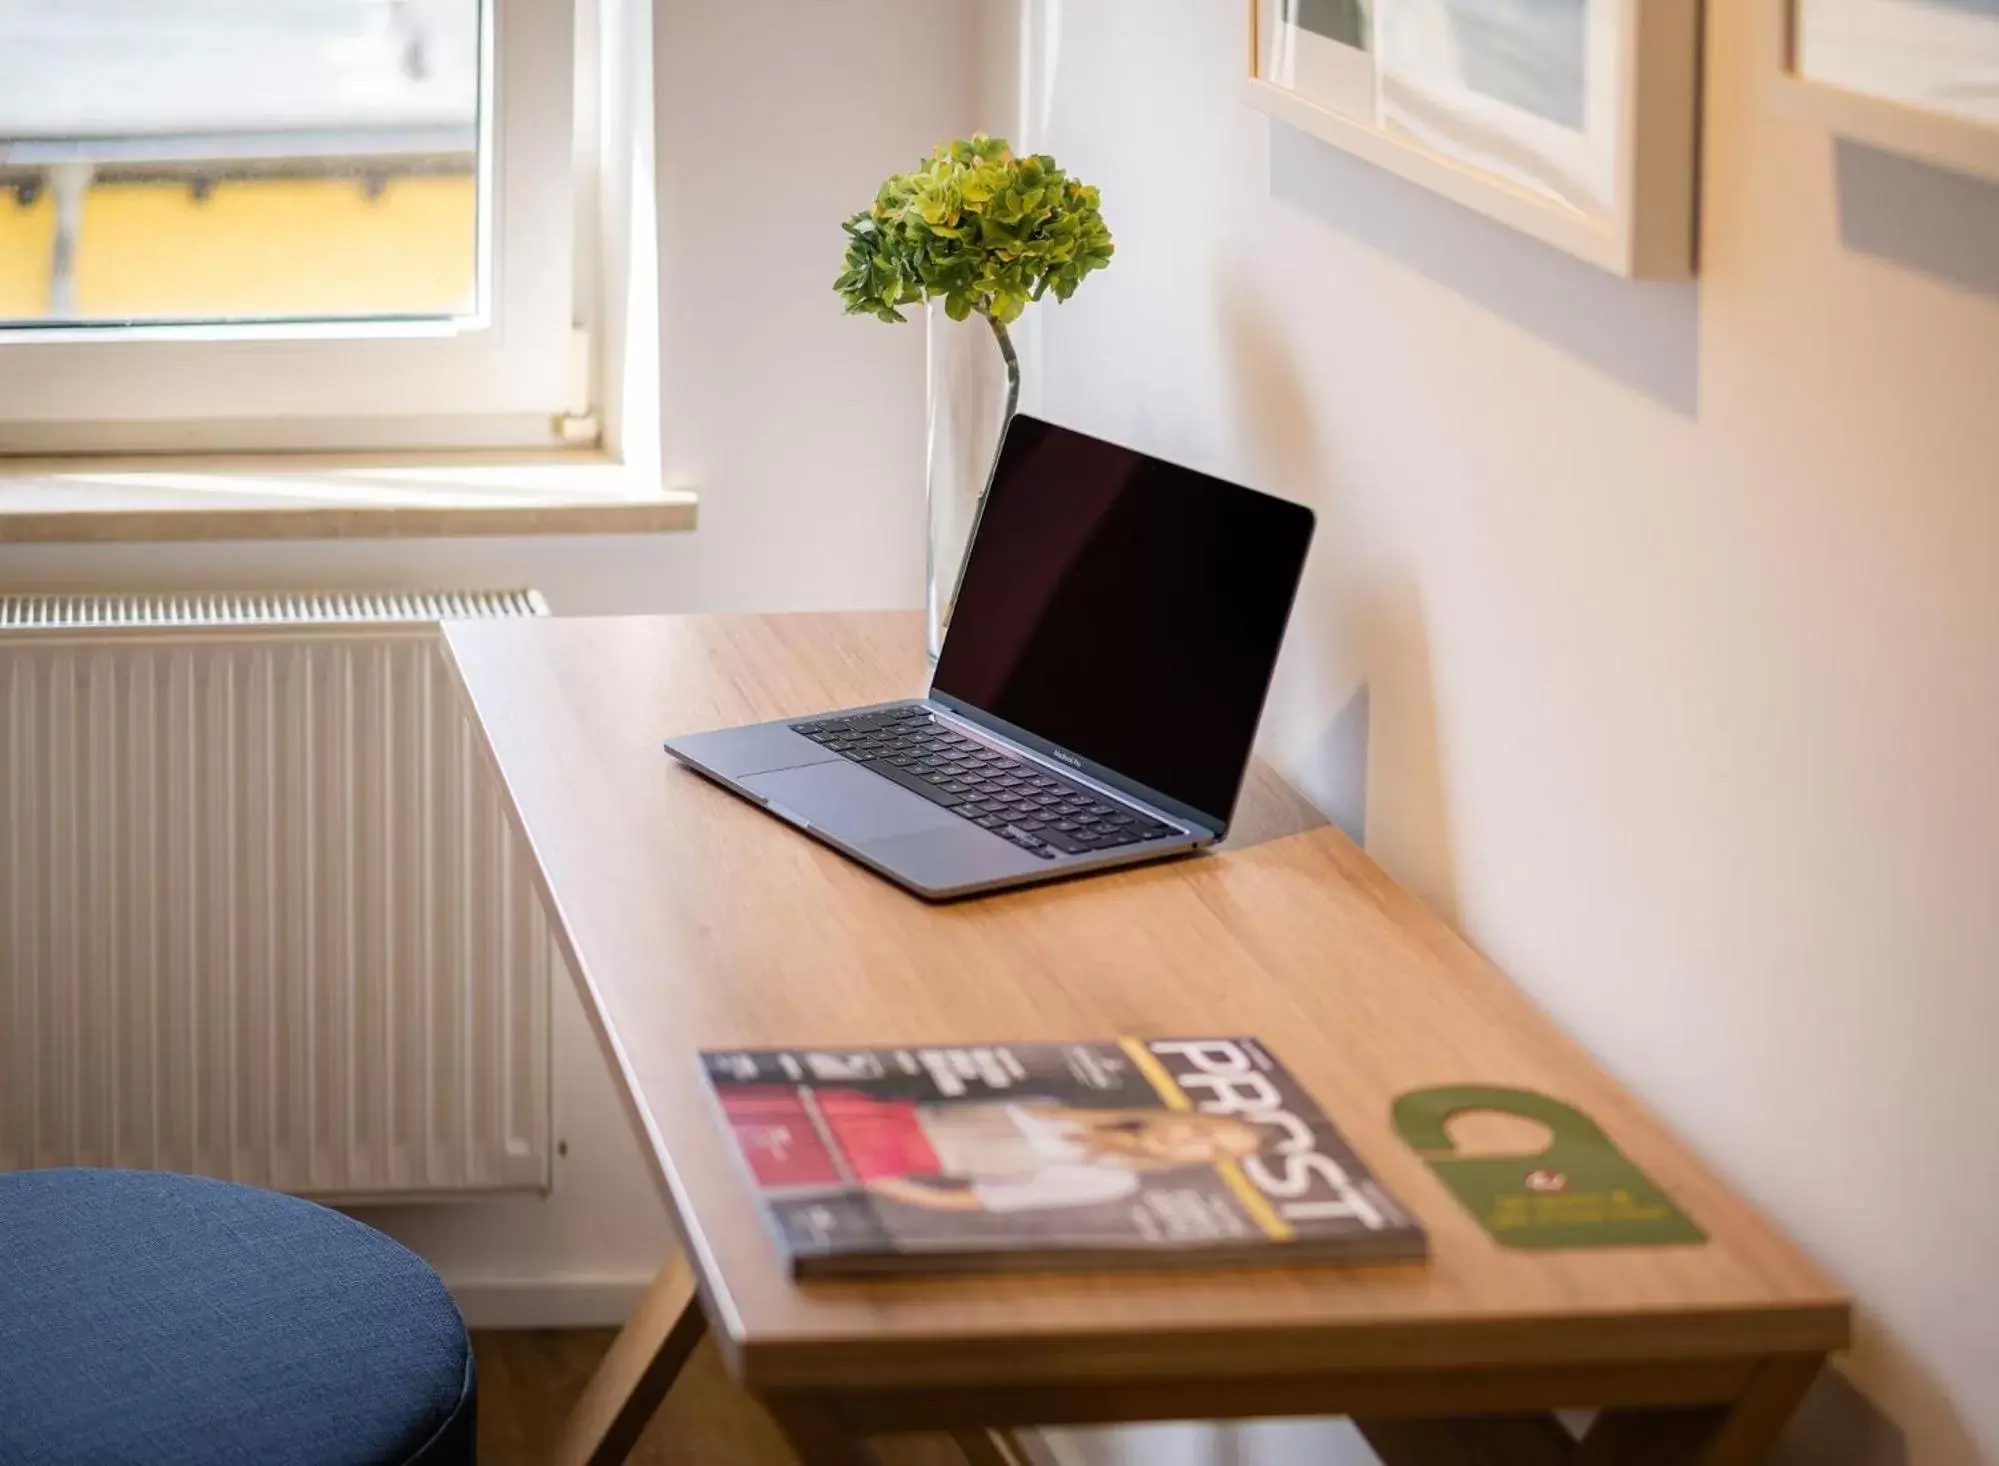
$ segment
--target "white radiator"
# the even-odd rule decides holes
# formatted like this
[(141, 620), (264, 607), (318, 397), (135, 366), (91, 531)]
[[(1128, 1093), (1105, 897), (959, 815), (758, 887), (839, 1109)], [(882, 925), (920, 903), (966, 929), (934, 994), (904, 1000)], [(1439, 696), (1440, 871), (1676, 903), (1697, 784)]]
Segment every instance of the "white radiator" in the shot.
[(533, 593), (398, 596), (0, 597), (0, 1169), (109, 1164), (202, 1173), (332, 1199), (387, 1199), (546, 1188), (550, 1180), (549, 993), (558, 958), (525, 858), (450, 680), (435, 624), (440, 618), (547, 614)]

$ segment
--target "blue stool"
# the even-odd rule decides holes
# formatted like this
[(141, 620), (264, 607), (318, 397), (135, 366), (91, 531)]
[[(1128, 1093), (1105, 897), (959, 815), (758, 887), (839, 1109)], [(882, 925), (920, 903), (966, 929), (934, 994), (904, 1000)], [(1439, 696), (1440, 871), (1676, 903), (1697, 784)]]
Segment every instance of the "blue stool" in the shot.
[(0, 1175), (0, 1462), (13, 1466), (455, 1466), (475, 1461), (476, 1374), (464, 1324), (439, 1279), (423, 1261), (388, 1238), (336, 1212), (286, 1196), (188, 1176), (109, 1170), (52, 1170)]

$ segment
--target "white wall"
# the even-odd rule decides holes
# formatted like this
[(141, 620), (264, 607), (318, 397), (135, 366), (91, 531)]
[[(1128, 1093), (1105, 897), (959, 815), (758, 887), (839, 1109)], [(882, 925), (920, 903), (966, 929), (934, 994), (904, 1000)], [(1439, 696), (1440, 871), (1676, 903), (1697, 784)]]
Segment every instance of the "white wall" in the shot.
[(665, 0), (658, 6), (659, 188), (662, 204), (661, 339), (668, 471), (700, 485), (703, 530), (674, 561), (675, 598), (713, 609), (842, 604), (920, 604), (922, 557), (922, 344), (915, 323), (899, 328), (842, 316), (830, 287), (844, 250), (839, 221), (869, 204), (886, 174), (911, 167), (936, 142), (966, 129), (973, 109), (974, 0), (848, 0), (835, 6), (780, 0)]
[[(1999, 1456), (1999, 1266), (1986, 1242), (1999, 1201), (1999, 1085), (1990, 1060), (1999, 1005), (1999, 191), (1850, 147), (1768, 112), (1756, 39), (1762, 3), (1709, 4), (1705, 274), (1699, 286), (1624, 285), (1264, 119), (1237, 101), (1240, 4), (1032, 0), (1029, 139), (1101, 189), (1120, 250), (1111, 269), (1042, 320), (1042, 403), (1065, 420), (1315, 504), (1321, 535), (1267, 732), (1281, 763), (1325, 804), (1360, 814), (1376, 858), (1440, 909), (1856, 1293), (1861, 1311), (1851, 1390), (1824, 1389), (1790, 1459), (1951, 1466)], [(1124, 1457), (1195, 1462), (1326, 1460), (1342, 1449), (1333, 1433), (1149, 1436)], [(1371, 715), (1371, 767), (1356, 767), (1355, 708)]]
[[(844, 0), (838, 7), (767, 0), (659, 0), (653, 10), (660, 99), (654, 140), (659, 158), (664, 478), (701, 492), (701, 529), (684, 536), (232, 545), (0, 546), (0, 588), (535, 585), (561, 615), (687, 610), (915, 607), (921, 602), (923, 378), (921, 330), (844, 318), (830, 286), (842, 259), (841, 218), (869, 204), (881, 179), (972, 122), (974, 0)], [(368, 1216), (432, 1258), (476, 1322), (618, 1322), (665, 1253), (666, 1219), (573, 993), (557, 994), (555, 1076), (556, 1131), (568, 1143), (552, 1198), (378, 1210)]]

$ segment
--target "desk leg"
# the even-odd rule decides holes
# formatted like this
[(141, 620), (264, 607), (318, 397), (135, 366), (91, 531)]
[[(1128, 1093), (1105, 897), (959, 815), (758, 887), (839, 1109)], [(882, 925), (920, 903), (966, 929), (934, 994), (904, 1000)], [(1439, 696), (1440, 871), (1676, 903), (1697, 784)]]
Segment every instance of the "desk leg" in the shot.
[(567, 1420), (551, 1460), (553, 1466), (615, 1466), (626, 1459), (707, 1328), (697, 1297), (693, 1273), (683, 1253), (674, 1251), (611, 1346)]
[(1387, 1466), (1760, 1466), (1823, 1365), (1823, 1356), (1774, 1358), (1763, 1362), (1738, 1400), (1722, 1406), (1664, 1409), (1611, 1409), (1601, 1412), (1580, 1446), (1551, 1415), (1524, 1415), (1402, 1419), (1357, 1419), (1355, 1424)]
[(1574, 1441), (1551, 1415), (1519, 1415), (1397, 1419), (1355, 1419), (1354, 1424), (1386, 1466), (1574, 1466), (1576, 1449)]
[(790, 1444), (800, 1466), (872, 1466), (876, 1459), (868, 1444), (846, 1432), (832, 1415), (807, 1401), (789, 1400), (777, 1403), (766, 1399), (765, 1404)]
[(1762, 1363), (1744, 1394), (1732, 1404), (1714, 1409), (1605, 1411), (1595, 1422), (1577, 1454), (1578, 1466), (1755, 1466), (1763, 1461), (1823, 1367), (1824, 1356), (1777, 1357)]

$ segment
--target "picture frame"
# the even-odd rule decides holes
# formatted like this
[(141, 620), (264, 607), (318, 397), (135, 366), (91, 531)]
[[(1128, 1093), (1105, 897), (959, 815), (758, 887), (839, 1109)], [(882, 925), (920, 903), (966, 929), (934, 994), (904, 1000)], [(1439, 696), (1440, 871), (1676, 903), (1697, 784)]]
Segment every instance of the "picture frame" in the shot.
[[(1921, 32), (1904, 48), (1889, 46), (1869, 58), (1866, 43), (1894, 21), (1896, 0), (1765, 0), (1768, 50), (1774, 59), (1776, 103), (1785, 114), (1820, 122), (1832, 133), (1961, 173), (1999, 181), (1999, 0), (1954, 0), (1910, 7), (1905, 17)], [(1814, 26), (1827, 27), (1825, 36), (1814, 36)]]
[(1685, 280), (1696, 274), (1701, 0), (1246, 0), (1247, 68), (1242, 99), (1271, 116), (1614, 274), (1632, 279)]

